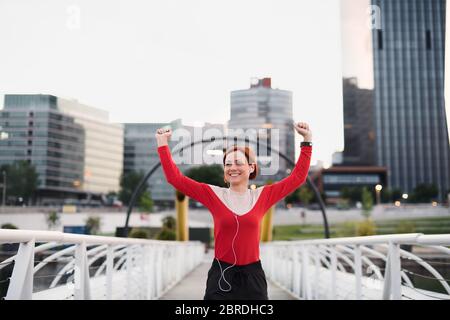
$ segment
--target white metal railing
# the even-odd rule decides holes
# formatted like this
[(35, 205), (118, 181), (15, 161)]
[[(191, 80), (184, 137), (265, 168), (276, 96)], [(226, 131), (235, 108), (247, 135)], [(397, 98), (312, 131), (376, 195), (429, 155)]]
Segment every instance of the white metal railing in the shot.
[[(18, 249), (16, 254), (0, 262), (0, 275), (5, 274), (12, 270), (6, 278), (0, 278), (0, 284), (8, 283), (5, 299), (158, 299), (192, 270), (201, 263), (204, 255), (204, 245), (199, 242), (164, 241), (71, 234), (61, 232), (0, 229), (0, 244), (18, 244)], [(37, 280), (45, 280), (40, 289), (35, 287)]]
[[(449, 280), (444, 277), (436, 268), (445, 269), (444, 274), (449, 274), (450, 266), (450, 234), (436, 235), (410, 234), (389, 235), (296, 241), (281, 241), (261, 245), (261, 259), (268, 278), (295, 296), (300, 299), (407, 299), (431, 299), (450, 300)], [(426, 290), (416, 287), (417, 280), (433, 281), (443, 290)], [(441, 261), (429, 261), (432, 255), (439, 257)], [(409, 245), (412, 251), (402, 249), (400, 245)]]

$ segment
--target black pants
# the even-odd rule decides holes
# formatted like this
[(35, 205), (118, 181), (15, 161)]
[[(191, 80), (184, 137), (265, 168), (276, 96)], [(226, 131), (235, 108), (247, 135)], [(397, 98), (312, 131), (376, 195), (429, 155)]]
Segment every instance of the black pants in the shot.
[[(219, 263), (215, 258), (208, 273), (204, 300), (268, 300), (266, 277), (260, 261), (245, 265), (231, 267), (226, 270), (223, 277), (221, 277), (221, 265), (223, 271), (232, 264), (221, 261), (219, 267)], [(219, 285), (219, 279), (220, 281), (220, 288)]]

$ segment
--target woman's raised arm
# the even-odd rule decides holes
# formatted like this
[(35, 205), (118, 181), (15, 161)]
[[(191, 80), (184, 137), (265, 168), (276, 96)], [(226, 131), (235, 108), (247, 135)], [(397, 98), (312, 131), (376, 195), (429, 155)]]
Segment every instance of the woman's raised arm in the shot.
[(268, 188), (267, 193), (266, 205), (267, 209), (269, 208), (301, 186), (306, 180), (308, 173), (310, 165), (312, 150), (312, 146), (302, 146), (300, 156), (294, 168), (289, 176), (273, 184), (264, 186), (264, 188)]
[[(312, 145), (305, 145), (301, 147), (301, 153), (294, 168), (289, 176), (273, 184), (265, 186), (267, 194), (266, 205), (267, 209), (272, 206), (283, 198), (291, 193), (305, 182), (307, 178), (311, 160), (312, 150)], [(308, 124), (304, 122), (294, 124), (295, 130), (304, 137), (304, 142), (312, 142), (312, 134)]]
[(206, 184), (198, 182), (183, 175), (173, 160), (168, 144), (172, 131), (169, 129), (158, 129), (155, 136), (157, 140), (158, 152), (164, 173), (168, 183), (181, 192), (194, 199), (200, 202), (207, 207), (208, 207), (211, 201), (208, 190), (209, 187)]

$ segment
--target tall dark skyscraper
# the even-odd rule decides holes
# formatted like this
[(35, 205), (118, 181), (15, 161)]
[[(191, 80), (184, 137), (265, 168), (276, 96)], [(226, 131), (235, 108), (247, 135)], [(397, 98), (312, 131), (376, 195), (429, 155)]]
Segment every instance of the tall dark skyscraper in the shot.
[(404, 192), (410, 192), (420, 183), (434, 183), (439, 189), (439, 199), (443, 201), (450, 186), (450, 152), (444, 100), (444, 68), (446, 0), (372, 0), (372, 4), (380, 8), (381, 29), (373, 29), (373, 46), (375, 94), (374, 107), (376, 139), (376, 164), (388, 167), (388, 186), (400, 188)]
[(354, 166), (362, 166), (375, 165), (374, 148), (375, 142), (375, 138), (373, 120), (373, 90), (367, 89), (362, 89), (358, 87), (358, 83), (356, 78), (348, 78), (343, 80), (344, 139), (345, 147), (343, 154), (343, 165)]

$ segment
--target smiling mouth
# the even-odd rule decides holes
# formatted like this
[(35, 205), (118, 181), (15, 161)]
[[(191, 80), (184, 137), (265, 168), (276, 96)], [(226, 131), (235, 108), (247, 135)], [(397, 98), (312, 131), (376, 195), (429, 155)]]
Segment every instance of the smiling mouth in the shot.
[(229, 176), (234, 177), (240, 176), (242, 174), (238, 173), (232, 173), (234, 174), (229, 174)]

